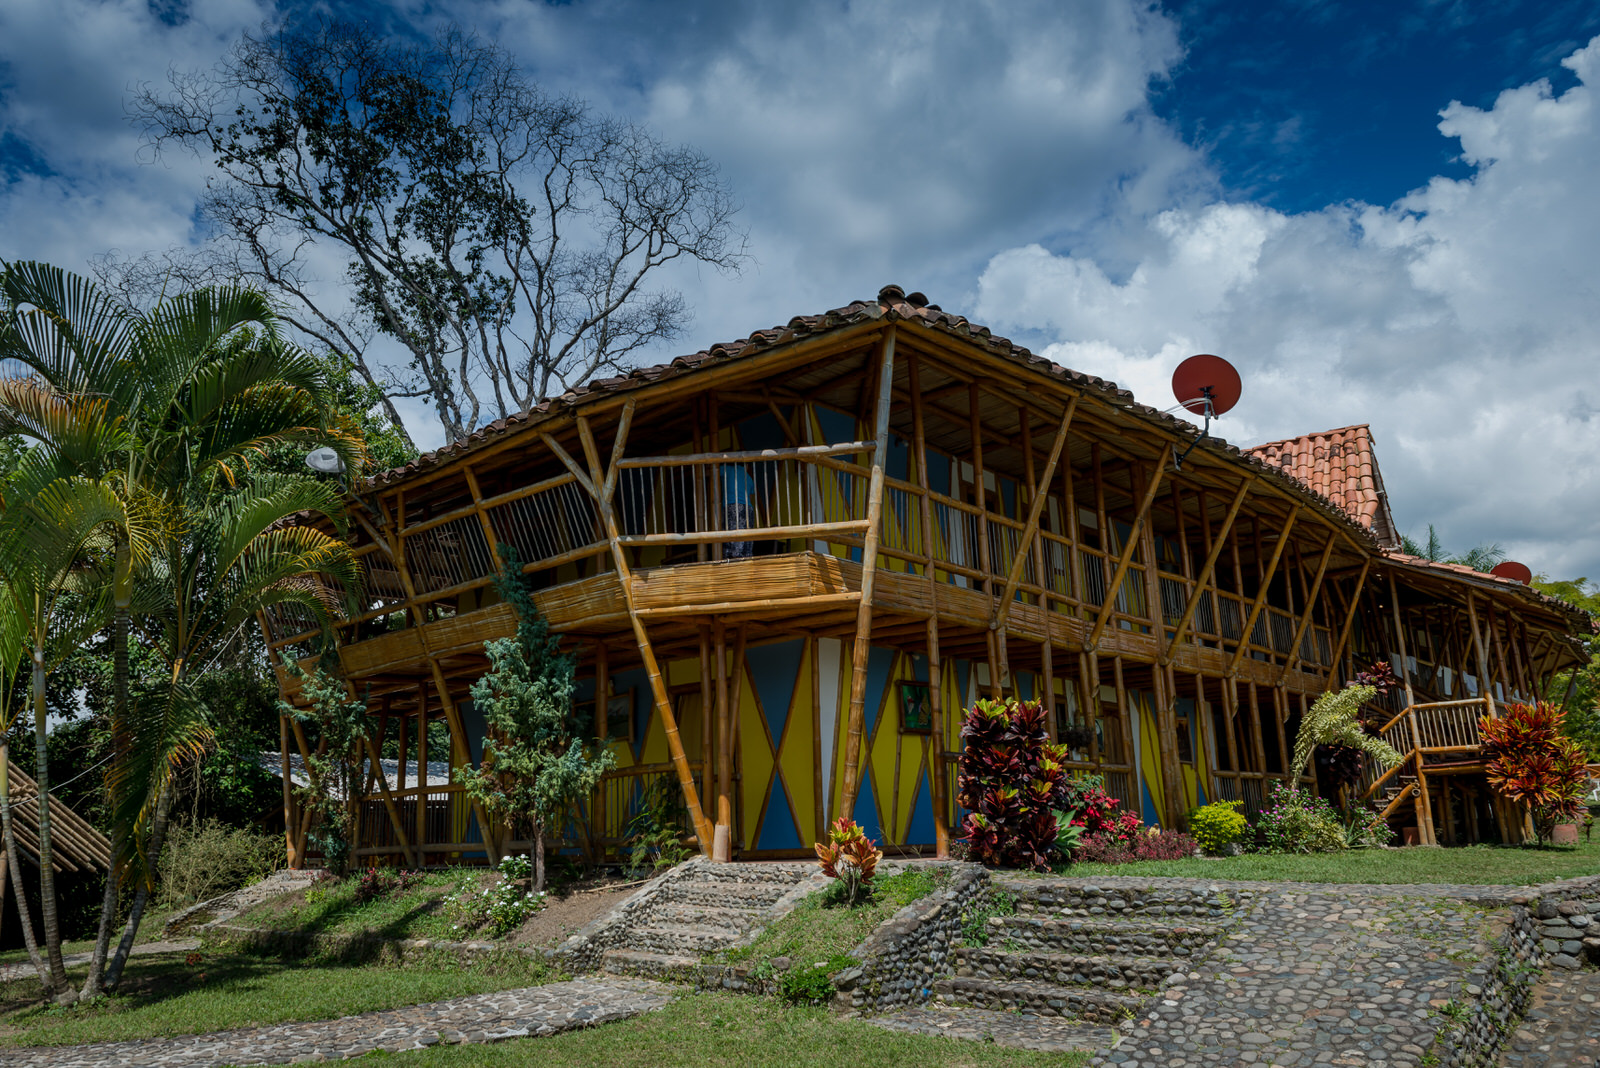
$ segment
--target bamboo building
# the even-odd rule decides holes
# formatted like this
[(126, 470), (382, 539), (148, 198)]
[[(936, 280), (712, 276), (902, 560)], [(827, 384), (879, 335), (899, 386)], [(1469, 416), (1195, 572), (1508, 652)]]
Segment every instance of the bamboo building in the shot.
[[(1488, 792), (1477, 751), (1477, 717), (1542, 692), (1552, 674), (1580, 663), (1588, 616), (1521, 583), (1402, 555), (1368, 428), (1358, 426), (1239, 451), (1198, 431), (1103, 380), (1058, 366), (892, 285), (868, 300), (575, 390), (359, 484), (347, 503), (366, 588), (336, 631), (342, 672), (375, 718), (371, 757), (400, 755), (401, 781), (374, 774), (360, 809), (359, 857), (414, 866), (496, 856), (527, 844), (495, 834), (455, 784), (405, 782), (404, 768), (481, 760), (484, 729), (467, 689), (488, 668), (482, 643), (515, 627), (491, 582), (511, 546), (538, 588), (537, 604), (579, 659), (579, 697), (618, 762), (569, 828), (574, 847), (614, 854), (640, 798), (662, 777), (680, 785), (694, 845), (716, 858), (805, 856), (833, 817), (848, 812), (892, 852), (943, 851), (959, 818), (953, 799), (960, 719), (977, 697), (1003, 695), (1049, 702), (1051, 733), (1147, 823), (1178, 827), (1195, 804), (1237, 798), (1252, 815), (1285, 770), (1299, 720), (1314, 699), (1374, 660), (1388, 659), (1405, 685), (1367, 712), (1407, 763), (1356, 788), (1423, 843), (1518, 837), (1521, 824)], [(273, 657), (311, 655), (312, 619), (283, 605), (262, 618)], [(285, 816), (294, 863), (304, 863), (308, 819), (285, 787)], [(312, 752), (302, 724), (284, 719), (281, 759)]]

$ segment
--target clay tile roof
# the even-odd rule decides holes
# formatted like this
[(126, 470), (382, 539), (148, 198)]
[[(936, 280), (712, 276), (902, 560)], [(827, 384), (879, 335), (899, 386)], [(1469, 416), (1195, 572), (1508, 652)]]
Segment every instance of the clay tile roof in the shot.
[[(875, 322), (903, 322), (937, 330), (1098, 397), (1130, 415), (1187, 437), (1195, 433), (1193, 424), (1135, 400), (1131, 392), (1110, 381), (1060, 366), (964, 317), (943, 310), (920, 293), (906, 294), (899, 286), (889, 285), (882, 288), (876, 300), (857, 301), (818, 315), (797, 316), (783, 326), (757, 331), (738, 341), (720, 343), (660, 365), (635, 369), (625, 376), (591, 380), (529, 409), (494, 421), (403, 466), (371, 476), (364, 484), (369, 487), (393, 484), (470, 453), (507, 432), (583, 406), (599, 396), (623, 393), (728, 361), (752, 357), (785, 344), (848, 327)], [(1202, 443), (1205, 450), (1242, 463), (1260, 473), (1284, 480), (1280, 484), (1306, 495), (1326, 518), (1348, 522), (1350, 533), (1363, 536), (1378, 548), (1377, 531), (1331, 500), (1324, 490), (1315, 488), (1275, 464), (1213, 436)]]
[(1397, 548), (1399, 542), (1374, 450), (1372, 434), (1368, 425), (1360, 424), (1263, 444), (1247, 450), (1251, 456), (1278, 467), (1329, 499), (1374, 534), (1385, 548)]

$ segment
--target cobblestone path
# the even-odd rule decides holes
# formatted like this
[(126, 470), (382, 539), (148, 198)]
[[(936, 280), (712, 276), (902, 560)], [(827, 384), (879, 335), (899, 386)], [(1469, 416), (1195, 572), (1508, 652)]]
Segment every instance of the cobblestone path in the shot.
[(1132, 1023), (1123, 1025), (1124, 1040), (1092, 1063), (1130, 1068), (1255, 1064), (1287, 1067), (1316, 1064), (1417, 1066), (1462, 999), (1477, 993), (1467, 982), (1469, 970), (1492, 952), (1490, 914), (1481, 907), (1447, 899), (1448, 893), (1416, 893), (1414, 888), (1324, 886), (1306, 889), (1257, 884), (1261, 893), (1205, 962), (1169, 977), (1155, 1000)]
[(1117, 1032), (1111, 1028), (1091, 1026), (1064, 1020), (964, 1007), (935, 1007), (902, 1010), (886, 1017), (868, 1017), (867, 1022), (891, 1031), (991, 1042), (999, 1046), (1054, 1052), (1105, 1050), (1117, 1040)]
[[(173, 952), (186, 952), (198, 949), (201, 943), (196, 939), (180, 939), (137, 944), (130, 951), (135, 956)], [(30, 961), (25, 956), (21, 961), (0, 965), (0, 982), (8, 982), (20, 979), (37, 978), (37, 973)], [(65, 954), (63, 960), (68, 968), (87, 963), (93, 958), (90, 952)]]
[(1535, 987), (1532, 1000), (1519, 1027), (1509, 1038), (1499, 1064), (1505, 1068), (1591, 1068), (1600, 1062), (1600, 973), (1592, 970), (1567, 970), (1555, 969), (1545, 975)]
[(355, 1057), (377, 1050), (400, 1051), (448, 1043), (479, 1043), (519, 1037), (544, 1036), (623, 1019), (663, 1007), (672, 997), (672, 989), (640, 979), (581, 979), (548, 985), (472, 996), (325, 1021), (294, 1023), (208, 1034), (69, 1047), (24, 1048), (0, 1051), (0, 1062), (10, 1068), (122, 1068), (132, 1065), (151, 1068), (214, 1068), (221, 1065), (261, 1065)]

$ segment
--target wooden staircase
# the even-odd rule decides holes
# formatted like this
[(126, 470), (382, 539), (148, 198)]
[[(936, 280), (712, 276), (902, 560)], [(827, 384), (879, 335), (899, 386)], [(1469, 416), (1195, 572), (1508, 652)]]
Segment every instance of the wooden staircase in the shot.
[[(1449, 840), (1455, 841), (1455, 810), (1451, 784), (1463, 776), (1481, 775), (1485, 769), (1481, 748), (1480, 719), (1497, 714), (1492, 697), (1412, 703), (1384, 723), (1378, 735), (1404, 757), (1398, 765), (1380, 773), (1375, 763), (1368, 759), (1360, 799), (1381, 806), (1374, 823), (1388, 819), (1409, 802), (1416, 813), (1418, 844), (1440, 845), (1435, 809), (1442, 812)], [(1502, 842), (1520, 842), (1525, 832), (1523, 817), (1492, 793), (1489, 799)], [(1478, 838), (1476, 810), (1471, 801), (1477, 784), (1457, 785), (1469, 839)]]

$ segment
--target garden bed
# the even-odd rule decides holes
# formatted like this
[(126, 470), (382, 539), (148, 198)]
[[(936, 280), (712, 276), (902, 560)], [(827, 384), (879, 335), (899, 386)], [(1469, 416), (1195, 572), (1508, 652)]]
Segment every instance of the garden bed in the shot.
[(339, 881), (328, 880), (271, 899), (231, 919), (228, 926), (307, 934), (360, 936), (374, 939), (487, 940), (508, 948), (551, 946), (625, 900), (637, 887), (637, 883), (609, 877), (590, 878), (566, 884), (546, 894), (543, 907), (501, 937), (463, 927), (446, 900), (457, 892), (477, 893), (498, 883), (502, 877), (490, 870), (461, 868), (420, 873), (403, 887), (361, 901), (359, 876)]

